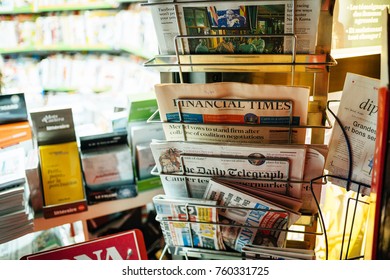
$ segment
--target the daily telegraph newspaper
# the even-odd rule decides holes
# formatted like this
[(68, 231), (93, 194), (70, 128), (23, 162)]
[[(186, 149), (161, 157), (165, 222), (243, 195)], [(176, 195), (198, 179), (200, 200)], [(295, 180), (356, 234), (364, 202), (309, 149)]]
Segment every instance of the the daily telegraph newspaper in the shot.
[[(244, 179), (251, 180), (270, 180), (270, 183), (274, 185), (275, 181), (281, 182), (290, 180), (295, 181), (300, 181), (303, 179), (305, 163), (306, 145), (264, 145), (260, 146), (254, 145), (248, 145), (207, 143), (172, 141), (153, 141), (150, 146), (156, 163), (156, 167), (159, 173), (163, 175), (183, 175), (207, 177), (224, 177), (233, 179), (238, 182)], [(301, 183), (290, 183), (285, 193), (290, 196), (297, 198), (301, 198)], [(162, 178), (164, 189), (166, 181)]]
[[(338, 123), (335, 124), (329, 144), (329, 153), (327, 158), (325, 167), (328, 171), (328, 174), (338, 176), (347, 179), (349, 171), (349, 163), (352, 159), (352, 180), (369, 185), (371, 185), (373, 161), (374, 150), (375, 148), (377, 115), (378, 107), (378, 92), (380, 81), (376, 79), (371, 78), (351, 73), (347, 73), (337, 114), (345, 130), (351, 144), (351, 153), (349, 155), (345, 138)], [(335, 184), (343, 187), (347, 187), (347, 181), (330, 177), (329, 179)], [(351, 183), (348, 188), (358, 192), (358, 184)], [(370, 193), (370, 188), (361, 187), (360, 191), (367, 195)]]
[[(165, 194), (175, 197), (185, 197), (202, 198), (207, 186), (208, 182), (212, 177), (208, 176), (192, 176), (184, 175), (158, 174), (157, 173), (154, 175), (159, 175), (162, 182), (163, 187)], [(240, 178), (233, 178), (225, 178), (232, 181), (232, 182), (258, 189), (286, 195), (289, 188), (292, 188), (289, 183), (284, 180), (259, 180)]]
[(218, 83), (194, 84), (185, 83), (179, 84), (155, 84), (155, 92), (166, 140), (173, 141), (230, 142), (249, 143), (304, 143), (306, 132), (305, 128), (294, 128), (294, 126), (307, 124), (307, 117), (310, 89), (306, 87), (275, 85), (253, 84), (233, 82), (222, 82)]
[(241, 252), (243, 247), (248, 243), (273, 247), (285, 247), (287, 229), (300, 218), (299, 213), (272, 203), (264, 199), (255, 196), (227, 185), (217, 180), (211, 179), (203, 199), (216, 200), (219, 206), (225, 206), (219, 210), (219, 215), (220, 223), (234, 226), (221, 226), (223, 240), (226, 246)]
[[(289, 0), (279, 1), (272, 1), (218, 1), (197, 3), (196, 1), (178, 1), (173, 4), (152, 5), (151, 9), (161, 54), (176, 54), (175, 37), (179, 35), (205, 36), (182, 40), (184, 53), (189, 54), (273, 54), (292, 53), (294, 42), (296, 43), (296, 53), (313, 54), (315, 51), (321, 0), (303, 0), (293, 1)], [(150, 2), (163, 3), (168, 1), (148, 0)], [(293, 36), (286, 36), (286, 34), (294, 34), (298, 40), (293, 40)], [(176, 42), (180, 52), (181, 44)], [(180, 18), (177, 22), (176, 12)], [(242, 35), (253, 35), (243, 37)]]
[(221, 231), (218, 225), (218, 214), (215, 201), (191, 198), (185, 199), (177, 199), (164, 195), (158, 195), (153, 198), (153, 202), (157, 213), (156, 220), (159, 221), (166, 244), (174, 246), (179, 246), (205, 248), (217, 250), (226, 250), (222, 238)]

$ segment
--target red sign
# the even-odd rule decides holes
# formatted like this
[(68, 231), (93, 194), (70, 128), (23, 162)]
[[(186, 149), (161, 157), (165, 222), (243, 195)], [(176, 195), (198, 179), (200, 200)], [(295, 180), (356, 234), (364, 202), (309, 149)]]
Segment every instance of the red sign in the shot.
[(29, 260), (147, 260), (147, 255), (143, 235), (141, 231), (137, 229), (103, 237), (88, 241), (46, 251), (32, 254), (22, 257), (22, 259)]

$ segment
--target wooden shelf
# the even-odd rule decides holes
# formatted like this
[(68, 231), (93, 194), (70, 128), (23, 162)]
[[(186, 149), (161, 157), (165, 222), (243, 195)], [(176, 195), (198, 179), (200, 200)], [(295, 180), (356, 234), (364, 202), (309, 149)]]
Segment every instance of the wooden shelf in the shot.
[(156, 195), (165, 193), (162, 188), (156, 188), (150, 190), (144, 191), (139, 193), (137, 197), (97, 203), (97, 204), (88, 206), (88, 211), (79, 213), (61, 216), (59, 217), (46, 219), (41, 216), (37, 216), (34, 221), (34, 231), (48, 230), (48, 229), (62, 225), (67, 224), (73, 223), (79, 221), (85, 222), (87, 220), (102, 216), (111, 214), (142, 206), (148, 203), (152, 202), (152, 198)]

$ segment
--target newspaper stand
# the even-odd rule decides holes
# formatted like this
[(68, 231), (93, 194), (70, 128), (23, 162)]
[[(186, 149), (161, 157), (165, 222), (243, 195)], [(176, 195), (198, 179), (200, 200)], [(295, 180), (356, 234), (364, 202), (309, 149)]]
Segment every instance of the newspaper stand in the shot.
[[(330, 52), (333, 8), (332, 1), (322, 0), (320, 15), (318, 26), (316, 50), (314, 54), (301, 54), (296, 52), (296, 44), (297, 38), (295, 34), (242, 35), (198, 35), (194, 36), (180, 34), (179, 22), (177, 25), (178, 35), (174, 37), (175, 54), (169, 55), (158, 55), (145, 62), (143, 66), (154, 68), (160, 71), (162, 83), (179, 82), (194, 82), (188, 78), (191, 73), (202, 73), (213, 82), (220, 81), (244, 81), (250, 83), (261, 75), (260, 80), (279, 84), (282, 76), (286, 85), (303, 85), (311, 87), (311, 97), (310, 104), (315, 110), (308, 113), (308, 125), (300, 126), (295, 126), (290, 123), (284, 126), (289, 130), (288, 143), (292, 142), (292, 129), (311, 129), (311, 144), (323, 144), (325, 131), (332, 128), (327, 113), (328, 109), (335, 118), (336, 122), (340, 123), (334, 113), (329, 109), (328, 93), (330, 68), (338, 63), (331, 57)], [(226, 37), (258, 37), (274, 37), (279, 36), (290, 38), (292, 43), (292, 52), (285, 54), (220, 54), (216, 55), (198, 54), (186, 54), (182, 44), (183, 40), (194, 39)], [(326, 185), (329, 175), (324, 175), (307, 182), (301, 182), (308, 184), (317, 206), (318, 213), (311, 216), (305, 230), (300, 232), (304, 234), (310, 248), (314, 249), (316, 236), (324, 236), (326, 246), (326, 259), (328, 259), (328, 244), (326, 227), (319, 203), (314, 193), (314, 187)], [(173, 255), (203, 259), (245, 259), (245, 254), (237, 252), (217, 251), (200, 248), (170, 246), (166, 245), (161, 258), (168, 252)], [(153, 1), (141, 5), (150, 6), (173, 6), (178, 19), (178, 5), (189, 2), (177, 0)], [(343, 247), (346, 236), (348, 213), (346, 213), (340, 259), (353, 259), (364, 258), (364, 256), (349, 257), (350, 234), (345, 255)], [(354, 220), (357, 214), (356, 209), (359, 203), (367, 203), (358, 199), (350, 199), (348, 203), (353, 200), (354, 207), (350, 232), (352, 232)], [(354, 183), (363, 186), (370, 187), (358, 182), (354, 182), (349, 174), (348, 178), (338, 178), (347, 181), (347, 191), (349, 184)], [(158, 114), (157, 110), (147, 122), (154, 122)], [(322, 115), (321, 119), (311, 117), (310, 113), (318, 113)], [(196, 3), (204, 2), (211, 5), (220, 1), (196, 1)], [(352, 153), (348, 144), (349, 161), (352, 162)], [(317, 232), (317, 219), (321, 227), (321, 232)], [(218, 123), (214, 125), (228, 126), (232, 124)], [(185, 136), (184, 123), (174, 123), (182, 125)], [(293, 7), (292, 15), (295, 19), (295, 11)], [(161, 175), (154, 170), (151, 174)], [(344, 133), (347, 142), (349, 142), (348, 136)], [(290, 1), (294, 8), (294, 0)], [(178, 108), (180, 117), (181, 115), (180, 108)], [(234, 72), (234, 76), (228, 75)], [(187, 176), (183, 174), (179, 176)]]

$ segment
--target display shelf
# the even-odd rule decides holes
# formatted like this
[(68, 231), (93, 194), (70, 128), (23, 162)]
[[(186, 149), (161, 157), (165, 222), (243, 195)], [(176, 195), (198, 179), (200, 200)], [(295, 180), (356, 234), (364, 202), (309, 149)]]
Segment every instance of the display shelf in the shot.
[(328, 66), (333, 66), (337, 64), (333, 58), (324, 54), (315, 54), (311, 55), (305, 54), (298, 54), (294, 56), (290, 54), (283, 54), (247, 55), (243, 54), (237, 55), (222, 55), (158, 55), (144, 63), (144, 67), (158, 67), (159, 71), (164, 72), (177, 72), (181, 70), (183, 72), (217, 72), (221, 71), (226, 72), (288, 72), (292, 71), (297, 72), (322, 72), (326, 70)]
[[(137, 197), (132, 198), (103, 202), (88, 206), (88, 211), (47, 219), (43, 218), (43, 217), (40, 213), (36, 215), (34, 222), (34, 231), (48, 230), (48, 229), (59, 226), (64, 224), (68, 224), (80, 221), (86, 222), (86, 220), (92, 219), (98, 217), (108, 215), (114, 213), (119, 212), (130, 209), (139, 207), (151, 202), (153, 197), (159, 194), (163, 194), (163, 188), (156, 188), (145, 191), (140, 192)], [(86, 230), (84, 226), (84, 231)]]
[(88, 3), (73, 4), (63, 5), (58, 5), (38, 6), (37, 11), (37, 13), (50, 12), (74, 11), (77, 10), (88, 10), (105, 9), (109, 9), (118, 8), (118, 2), (114, 1), (100, 1), (102, 2)]
[(100, 52), (114, 54), (118, 54), (125, 53), (134, 55), (139, 57), (143, 59), (147, 59), (153, 55), (140, 49), (134, 49), (127, 47), (123, 47), (117, 48), (113, 46), (103, 45), (38, 45), (36, 46), (21, 47), (9, 48), (0, 48), (0, 55), (5, 55), (28, 54), (40, 54), (51, 53), (68, 52), (72, 53), (89, 52)]
[(87, 51), (92, 52), (117, 52), (122, 51), (118, 49), (114, 49), (114, 47), (106, 45), (38, 45), (34, 46), (21, 47), (9, 48), (4, 48), (0, 49), (0, 54), (13, 54), (34, 53), (57, 52), (83, 52)]
[(75, 11), (88, 10), (107, 9), (111, 9), (118, 8), (120, 3), (119, 1), (95, 1), (97, 2), (83, 3), (76, 4), (54, 5), (35, 5), (37, 6), (31, 5), (22, 7), (18, 7), (9, 9), (0, 9), (0, 15), (9, 14), (35, 14), (49, 12)]
[[(120, 4), (118, 8), (110, 10), (94, 9), (89, 11), (71, 12), (61, 12), (53, 14), (25, 15), (16, 13), (4, 17), (5, 26), (0, 31), (4, 31), (7, 39), (0, 44), (0, 57), (6, 61), (2, 78), (5, 82), (2, 89), (5, 93), (10, 89), (22, 92), (30, 92), (40, 96), (42, 88), (44, 92), (78, 92), (82, 90), (96, 93), (120, 91), (127, 94), (128, 83), (137, 75), (137, 82), (145, 76), (153, 75), (153, 71), (147, 69), (141, 73), (135, 69), (152, 56), (159, 52), (152, 36), (144, 37), (141, 32), (151, 30), (151, 19), (148, 19), (149, 12), (142, 8), (135, 5)], [(94, 68), (88, 74), (95, 70), (97, 74), (103, 75), (110, 86), (106, 88), (106, 83), (96, 81), (85, 86), (81, 82), (73, 83), (80, 75), (73, 75), (77, 71), (84, 71), (85, 67)], [(21, 73), (31, 72), (38, 87), (25, 86), (26, 80)], [(50, 63), (50, 67), (62, 67), (63, 73), (47, 70), (41, 71), (37, 68)], [(123, 71), (110, 71), (114, 76), (106, 74), (108, 67), (122, 67)], [(82, 64), (82, 67), (69, 67), (70, 64)], [(140, 92), (149, 91), (149, 88), (140, 87)], [(130, 22), (134, 29), (125, 31)], [(27, 61), (29, 67), (21, 66)], [(105, 63), (104, 68), (98, 65)], [(18, 71), (13, 70), (16, 64)], [(118, 1), (109, 1), (111, 4)], [(47, 79), (42, 76), (51, 76)], [(88, 62), (98, 61), (94, 64)], [(54, 80), (58, 82), (45, 82)], [(57, 74), (58, 78), (53, 79)]]

